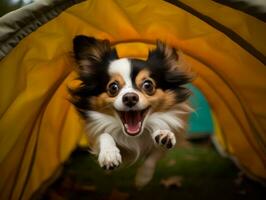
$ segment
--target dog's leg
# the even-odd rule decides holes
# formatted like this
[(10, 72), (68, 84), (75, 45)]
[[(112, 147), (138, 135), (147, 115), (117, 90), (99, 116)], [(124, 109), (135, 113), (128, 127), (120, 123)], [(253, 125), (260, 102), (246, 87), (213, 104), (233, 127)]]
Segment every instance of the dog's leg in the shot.
[(101, 167), (105, 168), (106, 169), (112, 169), (119, 166), (122, 161), (120, 151), (116, 146), (115, 142), (111, 135), (107, 133), (104, 133), (100, 135), (98, 140), (99, 148), (99, 152), (98, 161)]
[(156, 165), (158, 160), (163, 156), (164, 152), (162, 149), (154, 149), (141, 166), (138, 168), (137, 173), (135, 179), (135, 185), (137, 188), (141, 188), (145, 186), (148, 182), (149, 183), (152, 178), (155, 171)]
[[(144, 186), (152, 179), (155, 169), (157, 163), (160, 158), (164, 155), (165, 149), (154, 149), (144, 162), (139, 168), (135, 179), (135, 183), (136, 187), (140, 188)], [(174, 133), (169, 130), (162, 130), (160, 129), (152, 133), (152, 137), (155, 143), (161, 146), (163, 146), (169, 149), (170, 148), (174, 147), (176, 143), (176, 138)]]
[(168, 130), (159, 130), (155, 131), (152, 135), (152, 139), (153, 138), (155, 143), (161, 146), (164, 146), (169, 149), (169, 148), (173, 148), (171, 147), (175, 146), (176, 142), (176, 138), (174, 133)]

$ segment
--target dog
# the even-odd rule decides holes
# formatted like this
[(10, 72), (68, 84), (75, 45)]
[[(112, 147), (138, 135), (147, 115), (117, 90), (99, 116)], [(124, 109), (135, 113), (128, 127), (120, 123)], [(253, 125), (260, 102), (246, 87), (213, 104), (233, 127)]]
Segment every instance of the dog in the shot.
[(116, 49), (112, 47), (108, 40), (101, 40), (81, 35), (77, 35), (73, 40), (73, 51), (75, 60), (77, 65), (76, 69), (80, 83), (78, 87), (69, 89), (72, 103), (78, 112), (85, 121), (92, 153), (97, 155), (99, 164), (102, 167), (109, 170), (118, 167), (123, 162), (131, 160), (136, 160), (140, 157), (145, 157), (146, 159), (143, 164), (138, 170), (135, 181), (136, 187), (142, 187), (148, 183), (152, 178), (157, 161), (167, 150), (184, 141), (184, 130), (186, 126), (186, 118), (191, 109), (187, 101), (191, 91), (184, 86), (192, 80), (192, 74), (185, 70), (180, 57), (180, 53), (173, 48), (158, 40), (155, 49), (149, 51), (148, 58), (144, 60), (133, 58), (119, 58)]

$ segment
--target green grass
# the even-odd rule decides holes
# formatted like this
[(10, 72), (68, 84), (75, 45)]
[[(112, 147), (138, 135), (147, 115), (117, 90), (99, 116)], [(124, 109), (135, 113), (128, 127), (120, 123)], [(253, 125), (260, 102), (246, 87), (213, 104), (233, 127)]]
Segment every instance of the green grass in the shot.
[[(223, 158), (209, 145), (193, 145), (192, 147), (172, 150), (159, 162), (154, 176), (152, 182), (141, 190), (136, 190), (133, 185), (136, 170), (138, 163), (131, 166), (125, 167), (109, 172), (105, 171), (99, 167), (97, 160), (86, 152), (78, 151), (73, 153), (71, 159), (67, 162), (62, 175), (45, 193), (43, 199), (73, 199), (77, 200), (88, 199), (157, 199), (168, 199), (166, 198), (191, 200), (200, 199), (230, 200), (241, 199), (249, 199), (251, 200), (262, 199), (265, 194), (265, 188), (259, 184), (244, 178), (240, 184), (236, 184), (236, 180), (238, 176), (239, 171), (230, 160)], [(160, 184), (161, 180), (173, 176), (182, 176), (182, 183), (181, 187), (175, 188), (166, 188)]]

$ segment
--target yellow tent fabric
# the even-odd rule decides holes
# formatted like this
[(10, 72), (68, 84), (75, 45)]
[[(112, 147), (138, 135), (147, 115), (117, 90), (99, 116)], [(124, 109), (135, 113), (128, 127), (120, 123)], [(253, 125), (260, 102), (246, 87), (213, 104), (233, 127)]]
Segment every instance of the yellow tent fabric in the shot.
[[(209, 101), (220, 128), (217, 135), (217, 140), (225, 151), (235, 158), (239, 164), (248, 174), (261, 180), (266, 179), (266, 105), (266, 68), (263, 62), (224, 33), (185, 10), (179, 7), (160, 0), (125, 0), (89, 0), (78, 4), (67, 9), (58, 16), (46, 23), (23, 39), (19, 43), (0, 63), (0, 199), (28, 199), (44, 183), (52, 177), (80, 141), (83, 134), (82, 123), (74, 109), (67, 100), (66, 85), (70, 84), (75, 76), (73, 72), (73, 61), (71, 56), (72, 40), (75, 35), (81, 34), (109, 39), (117, 47), (120, 57), (133, 56), (145, 58), (156, 39), (160, 39), (184, 51), (186, 62), (197, 75), (194, 84), (201, 89)], [(264, 23), (251, 16), (210, 1), (182, 0), (181, 2), (199, 12), (217, 21), (231, 30), (247, 41), (263, 55), (266, 53), (265, 44), (266, 27)]]

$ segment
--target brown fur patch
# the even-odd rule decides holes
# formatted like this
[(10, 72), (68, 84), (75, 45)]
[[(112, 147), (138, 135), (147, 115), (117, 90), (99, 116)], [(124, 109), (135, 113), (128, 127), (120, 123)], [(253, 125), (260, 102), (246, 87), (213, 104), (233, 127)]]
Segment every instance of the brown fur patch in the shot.
[[(141, 70), (136, 77), (135, 80), (136, 85), (140, 88), (142, 83), (145, 79), (150, 79), (149, 76), (150, 76), (150, 72), (146, 69), (142, 70)], [(152, 81), (154, 82), (153, 79)]]
[(146, 97), (152, 108), (152, 111), (155, 112), (163, 112), (169, 110), (175, 106), (177, 102), (176, 101), (176, 94), (172, 91), (168, 90), (164, 91), (158, 88), (153, 96), (147, 96), (146, 94)]
[(113, 103), (115, 99), (115, 97), (111, 97), (105, 92), (97, 96), (95, 96), (90, 98), (90, 104), (93, 109), (93, 110), (110, 115), (112, 115), (114, 114)]

